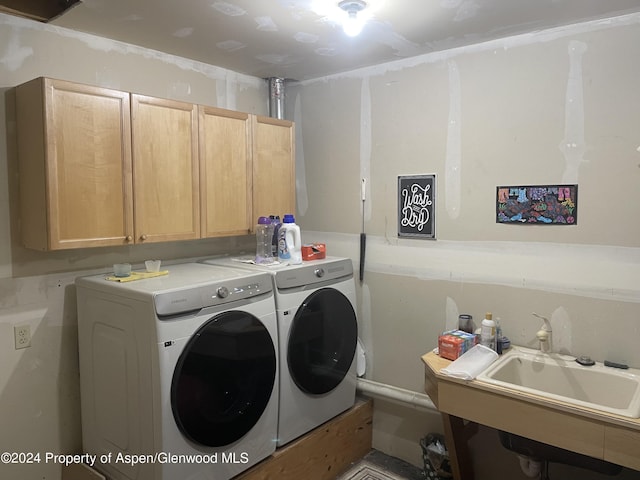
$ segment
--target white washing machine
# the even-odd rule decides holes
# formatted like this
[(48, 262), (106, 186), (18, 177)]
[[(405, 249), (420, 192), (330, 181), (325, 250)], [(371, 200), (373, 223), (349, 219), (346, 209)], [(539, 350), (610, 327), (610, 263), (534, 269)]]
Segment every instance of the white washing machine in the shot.
[(351, 259), (331, 257), (322, 260), (306, 261), (299, 265), (282, 265), (270, 266), (250, 265), (237, 258), (220, 257), (204, 260), (207, 264), (240, 265), (250, 269), (270, 272), (274, 281), (279, 336), (280, 364), (280, 388), (277, 445), (281, 446), (304, 434), (353, 406), (356, 392), (356, 366), (355, 357), (358, 333), (355, 286)]
[(105, 274), (76, 279), (77, 293), (83, 444), (84, 451), (98, 456), (97, 468), (112, 480), (227, 480), (275, 452), (277, 433), (278, 369), (277, 324), (271, 276), (264, 273), (192, 263), (167, 266), (168, 275), (122, 283), (105, 280)]

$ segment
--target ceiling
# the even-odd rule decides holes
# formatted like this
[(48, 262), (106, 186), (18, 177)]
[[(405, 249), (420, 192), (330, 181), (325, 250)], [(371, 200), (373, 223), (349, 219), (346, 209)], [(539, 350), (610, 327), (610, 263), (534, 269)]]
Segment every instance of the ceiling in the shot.
[(276, 77), (297, 80), (311, 79), (422, 54), (588, 20), (605, 18), (640, 11), (640, 0), (367, 0), (366, 13), (371, 17), (358, 37), (347, 37), (340, 26), (342, 12), (337, 6), (338, 0), (100, 0), (84, 0), (49, 23), (56, 25), (176, 55), (261, 78)]

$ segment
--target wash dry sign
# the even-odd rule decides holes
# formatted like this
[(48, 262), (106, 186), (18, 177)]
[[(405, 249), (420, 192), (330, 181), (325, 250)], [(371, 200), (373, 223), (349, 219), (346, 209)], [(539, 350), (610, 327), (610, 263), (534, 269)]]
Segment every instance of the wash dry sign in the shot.
[(435, 191), (436, 180), (434, 175), (415, 175), (411, 176), (398, 176), (398, 236), (431, 239), (435, 239), (435, 208), (436, 204)]

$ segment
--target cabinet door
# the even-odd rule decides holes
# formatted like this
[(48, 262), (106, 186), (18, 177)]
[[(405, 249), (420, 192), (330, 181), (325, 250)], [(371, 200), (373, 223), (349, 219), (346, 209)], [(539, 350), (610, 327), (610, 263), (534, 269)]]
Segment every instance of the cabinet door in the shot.
[(255, 116), (253, 123), (253, 218), (275, 214), (282, 216), (288, 213), (295, 214), (295, 181), (294, 158), (294, 124), (289, 121), (260, 116)]
[(227, 235), (245, 235), (250, 233), (253, 223), (251, 217), (251, 178), (250, 118), (249, 114), (209, 107), (199, 106), (199, 144), (200, 166), (201, 221), (202, 237), (209, 237)]
[(133, 181), (136, 243), (182, 240), (200, 238), (199, 188), (199, 172), (197, 150), (197, 107), (191, 104), (132, 94), (132, 107)]
[(131, 180), (130, 106), (129, 93), (44, 78), (38, 78), (16, 88), (16, 103), (20, 180), (20, 202), (22, 235), (25, 246), (41, 250), (51, 250), (126, 244), (132, 240), (133, 230)]

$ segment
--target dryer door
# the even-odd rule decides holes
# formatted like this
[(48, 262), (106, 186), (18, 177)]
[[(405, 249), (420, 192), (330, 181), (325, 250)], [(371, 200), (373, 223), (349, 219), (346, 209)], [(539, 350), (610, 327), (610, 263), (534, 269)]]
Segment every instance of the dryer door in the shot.
[(322, 288), (309, 295), (298, 309), (291, 325), (288, 342), (287, 361), (291, 377), (297, 386), (303, 391), (310, 394), (323, 394), (331, 391), (342, 381), (349, 370), (353, 361), (357, 342), (357, 324), (356, 315), (350, 302), (345, 295), (333, 288)]
[(271, 337), (265, 326), (255, 317), (248, 313), (239, 311), (228, 311), (215, 316), (205, 323), (190, 339), (178, 360), (173, 376), (171, 390), (171, 401), (174, 418), (181, 432), (189, 439), (198, 444), (213, 447), (219, 447), (231, 444), (248, 433), (260, 418), (272, 395), (276, 376), (276, 351)]

